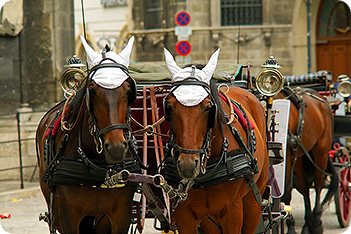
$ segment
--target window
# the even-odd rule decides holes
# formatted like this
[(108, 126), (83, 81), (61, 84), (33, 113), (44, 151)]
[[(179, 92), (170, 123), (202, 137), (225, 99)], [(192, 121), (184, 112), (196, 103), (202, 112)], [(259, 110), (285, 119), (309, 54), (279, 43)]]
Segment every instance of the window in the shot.
[(161, 0), (145, 0), (145, 29), (150, 29), (161, 28), (162, 18), (162, 7)]
[(343, 2), (335, 0), (325, 0), (321, 6), (319, 17), (318, 28), (318, 37), (326, 37), (330, 36), (332, 37), (338, 35), (342, 35), (351, 32), (351, 16), (350, 11), (347, 5)]
[(262, 25), (262, 0), (221, 0), (221, 26), (238, 25)]

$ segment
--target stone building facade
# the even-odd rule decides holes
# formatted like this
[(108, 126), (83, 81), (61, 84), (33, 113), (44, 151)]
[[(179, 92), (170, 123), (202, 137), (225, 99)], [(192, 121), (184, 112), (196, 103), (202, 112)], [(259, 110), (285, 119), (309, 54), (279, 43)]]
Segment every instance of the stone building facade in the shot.
[[(176, 56), (175, 47), (177, 40), (175, 33), (175, 15), (183, 9), (191, 15), (190, 25), (192, 29), (192, 34), (188, 40), (192, 48), (189, 57), (192, 62), (205, 62), (216, 48), (221, 47), (220, 61), (244, 64), (250, 63), (254, 65), (254, 73), (257, 73), (265, 59), (272, 55), (276, 58), (283, 67), (281, 70), (284, 75), (298, 75), (323, 69), (332, 71), (334, 77), (344, 73), (351, 73), (345, 60), (351, 61), (350, 32), (351, 23), (349, 14), (344, 4), (336, 0), (255, 0), (249, 1), (223, 0), (129, 0), (129, 10), (130, 18), (128, 26), (130, 35), (135, 35), (137, 39), (133, 54), (136, 61), (163, 61), (162, 47), (166, 47)], [(309, 34), (308, 32), (307, 15), (310, 15)], [(347, 56), (346, 60), (339, 55)], [(310, 35), (309, 43), (306, 35)], [(339, 47), (335, 47), (335, 43), (339, 43)]]

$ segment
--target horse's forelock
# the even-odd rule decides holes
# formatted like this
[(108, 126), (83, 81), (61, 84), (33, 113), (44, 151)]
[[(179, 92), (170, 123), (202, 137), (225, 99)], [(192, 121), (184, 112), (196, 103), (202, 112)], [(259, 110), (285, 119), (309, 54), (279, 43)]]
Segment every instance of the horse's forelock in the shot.
[(201, 70), (207, 65), (201, 64), (187, 64), (182, 68), (191, 67), (193, 65), (195, 65), (196, 68)]

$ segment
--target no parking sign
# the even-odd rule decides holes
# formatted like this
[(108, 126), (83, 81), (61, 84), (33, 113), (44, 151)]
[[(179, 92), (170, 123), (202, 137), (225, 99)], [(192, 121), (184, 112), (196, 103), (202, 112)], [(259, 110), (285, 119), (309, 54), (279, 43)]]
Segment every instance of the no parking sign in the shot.
[(185, 41), (179, 41), (178, 43), (177, 41), (176, 47), (176, 51), (179, 55), (184, 56), (188, 55), (189, 54), (191, 50), (191, 46), (189, 42)]
[(190, 16), (187, 12), (183, 11), (180, 11), (180, 12), (176, 14), (175, 21), (177, 25), (182, 26), (187, 26), (189, 24), (190, 20)]
[(186, 56), (190, 53), (191, 49), (191, 44), (187, 41), (192, 33), (191, 26), (187, 26), (190, 22), (190, 14), (185, 11), (179, 11), (175, 16), (175, 21), (178, 26), (175, 26), (175, 35), (177, 35), (178, 42), (177, 42), (175, 47), (177, 54), (182, 56)]

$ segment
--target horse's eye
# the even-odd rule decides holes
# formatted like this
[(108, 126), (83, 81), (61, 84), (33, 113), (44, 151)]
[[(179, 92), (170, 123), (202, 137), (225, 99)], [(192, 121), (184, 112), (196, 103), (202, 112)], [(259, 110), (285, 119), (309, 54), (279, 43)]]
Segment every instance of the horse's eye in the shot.
[(133, 90), (129, 89), (126, 94), (127, 94), (128, 98), (129, 97), (132, 95), (132, 91)]
[(204, 111), (205, 112), (210, 110), (212, 105), (208, 106), (207, 105)]
[(94, 86), (89, 86), (89, 93), (92, 95), (96, 95), (96, 92), (94, 88), (92, 87)]
[(171, 106), (169, 102), (167, 102), (166, 105), (167, 110), (171, 112), (172, 110)]

